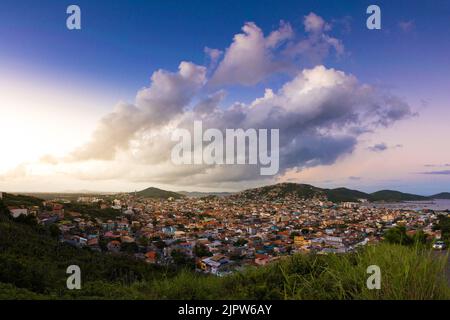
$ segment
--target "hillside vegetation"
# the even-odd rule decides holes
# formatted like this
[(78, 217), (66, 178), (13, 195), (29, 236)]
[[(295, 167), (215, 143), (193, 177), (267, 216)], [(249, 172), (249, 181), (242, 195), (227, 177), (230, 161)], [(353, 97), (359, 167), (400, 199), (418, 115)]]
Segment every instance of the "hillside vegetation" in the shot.
[[(223, 278), (198, 274), (190, 270), (158, 267), (126, 257), (92, 252), (86, 249), (77, 249), (59, 243), (46, 228), (34, 224), (30, 221), (22, 222), (16, 221), (9, 217), (5, 205), (0, 200), (0, 299), (450, 299), (450, 293), (444, 276), (447, 256), (435, 257), (432, 252), (422, 247), (385, 244), (367, 247), (357, 253), (344, 255), (296, 255), (265, 267), (255, 268), (250, 267), (243, 271)], [(70, 291), (66, 287), (66, 268), (70, 265), (79, 265), (82, 271), (82, 289)], [(369, 290), (366, 286), (366, 267), (374, 264), (380, 266), (382, 274), (381, 290)]]
[(140, 197), (147, 198), (163, 199), (167, 199), (171, 197), (177, 199), (178, 199), (184, 196), (183, 195), (178, 193), (164, 190), (152, 187), (151, 187), (144, 190), (136, 192), (136, 195)]
[(33, 196), (23, 195), (19, 195), (8, 193), (3, 193), (3, 201), (6, 206), (13, 206), (11, 207), (18, 206), (42, 206), (42, 204), (44, 200)]
[[(333, 202), (357, 201), (363, 199), (374, 202), (379, 201), (392, 202), (432, 200), (433, 196), (428, 197), (400, 192), (391, 190), (383, 190), (372, 193), (367, 193), (356, 190), (345, 188), (325, 189), (306, 184), (288, 183), (281, 183), (279, 184), (246, 190), (238, 194), (239, 195), (245, 198), (255, 199), (259, 197), (267, 197), (270, 199), (278, 199), (289, 195), (301, 198), (324, 197)], [(446, 194), (444, 193), (439, 195), (443, 198)]]

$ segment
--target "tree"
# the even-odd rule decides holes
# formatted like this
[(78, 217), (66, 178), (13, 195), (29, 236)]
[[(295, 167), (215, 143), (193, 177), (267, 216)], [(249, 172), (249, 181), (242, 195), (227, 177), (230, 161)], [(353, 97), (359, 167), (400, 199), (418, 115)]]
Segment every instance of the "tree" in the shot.
[(37, 218), (32, 215), (21, 215), (16, 218), (13, 220), (19, 223), (28, 225), (33, 226), (37, 226), (38, 224), (36, 219)]
[(172, 257), (175, 264), (181, 266), (189, 265), (193, 265), (193, 261), (183, 252), (179, 250), (176, 249), (171, 252), (171, 257)]
[(196, 244), (193, 251), (194, 251), (194, 255), (197, 257), (213, 256), (212, 255), (212, 254), (204, 244)]
[(290, 234), (290, 239), (294, 239), (296, 236), (300, 236), (302, 234), (299, 232), (295, 231)]
[(138, 244), (142, 246), (147, 247), (149, 244), (149, 239), (146, 237), (140, 237), (138, 240)]
[(434, 230), (439, 230), (441, 231), (442, 239), (447, 240), (449, 240), (450, 238), (450, 218), (446, 216), (442, 215), (439, 215), (439, 222), (435, 225), (433, 227)]
[(421, 230), (417, 230), (415, 234), (410, 236), (405, 232), (407, 231), (405, 226), (397, 226), (392, 228), (385, 232), (384, 237), (385, 241), (394, 244), (408, 245), (419, 244), (425, 244), (427, 240), (426, 234)]
[(408, 245), (412, 243), (412, 239), (406, 234), (406, 227), (404, 226), (396, 226), (392, 228), (391, 228), (385, 232), (384, 237), (385, 241), (389, 243), (396, 244)]
[(121, 246), (121, 251), (131, 254), (137, 253), (138, 251), (138, 247), (136, 243), (134, 242), (129, 242), (131, 243), (125, 242), (123, 242)]
[(249, 242), (245, 239), (241, 238), (237, 240), (234, 244), (234, 246), (238, 247), (243, 246)]
[(163, 250), (166, 246), (166, 245), (163, 241), (159, 240), (155, 242), (155, 245), (158, 249)]
[(423, 231), (424, 230), (419, 230), (413, 235), (412, 240), (414, 244), (426, 244), (427, 240), (427, 236), (426, 235)]
[(61, 230), (59, 228), (56, 224), (53, 224), (49, 226), (49, 228), (50, 234), (53, 238), (58, 239), (61, 234)]

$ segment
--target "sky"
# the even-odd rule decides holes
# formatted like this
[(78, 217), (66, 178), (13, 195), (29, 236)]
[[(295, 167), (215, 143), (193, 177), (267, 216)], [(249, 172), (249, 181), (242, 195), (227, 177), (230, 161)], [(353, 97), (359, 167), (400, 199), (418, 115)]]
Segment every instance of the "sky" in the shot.
[[(0, 164), (0, 191), (128, 191), (154, 186), (172, 190), (229, 191), (284, 181), (307, 183), (322, 187), (348, 187), (370, 192), (382, 189), (392, 189), (426, 195), (450, 190), (450, 149), (445, 144), (450, 132), (449, 84), (450, 62), (450, 3), (444, 0), (420, 1), (227, 1), (118, 1), (2, 0), (0, 7), (0, 131), (3, 149)], [(170, 160), (172, 144), (170, 137), (175, 128), (190, 128), (194, 120), (201, 120), (208, 128), (280, 129), (280, 172), (273, 177), (261, 176), (255, 166), (193, 165), (175, 166)], [(68, 30), (66, 8), (73, 3), (81, 8), (81, 30)], [(381, 8), (381, 30), (368, 30), (366, 8), (373, 3)]]

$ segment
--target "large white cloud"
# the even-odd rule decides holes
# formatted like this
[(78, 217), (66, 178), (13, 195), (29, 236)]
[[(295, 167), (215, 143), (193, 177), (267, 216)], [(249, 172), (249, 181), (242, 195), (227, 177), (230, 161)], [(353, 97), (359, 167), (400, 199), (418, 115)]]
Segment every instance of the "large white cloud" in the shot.
[[(114, 110), (100, 121), (90, 140), (62, 160), (49, 157), (48, 166), (54, 166), (56, 170), (85, 180), (118, 179), (136, 182), (207, 186), (230, 186), (269, 179), (260, 175), (259, 166), (237, 165), (174, 165), (171, 160), (171, 151), (175, 143), (171, 141), (171, 134), (176, 127), (192, 130), (194, 121), (201, 120), (204, 128), (217, 128), (223, 132), (228, 128), (280, 129), (280, 175), (288, 170), (334, 164), (340, 157), (352, 153), (363, 133), (385, 127), (412, 115), (409, 105), (396, 96), (359, 82), (355, 76), (321, 65), (295, 72), (278, 90), (267, 88), (264, 94), (249, 103), (238, 102), (224, 105), (225, 92), (221, 86), (229, 84), (253, 85), (293, 63), (293, 57), (306, 53), (322, 58), (333, 48), (338, 52), (344, 48), (340, 41), (327, 35), (332, 26), (315, 14), (310, 14), (303, 19), (307, 37), (298, 41), (291, 26), (283, 21), (278, 28), (266, 36), (254, 23), (246, 23), (241, 34), (236, 35), (219, 63), (215, 72), (209, 77), (207, 68), (190, 62), (182, 62), (177, 73), (160, 70), (153, 73), (150, 86), (139, 91), (133, 104), (119, 103)], [(220, 50), (206, 49), (213, 66), (221, 56)], [(205, 95), (205, 90), (215, 88), (216, 92)]]
[(92, 136), (92, 141), (73, 152), (70, 158), (74, 160), (86, 160), (93, 159), (112, 160), (118, 149), (127, 149), (130, 142), (138, 132), (152, 128), (158, 128), (163, 126), (186, 108), (194, 96), (206, 81), (206, 67), (198, 66), (190, 62), (181, 62), (178, 73), (173, 73), (162, 70), (158, 70), (152, 75), (150, 87), (140, 90), (137, 94), (135, 105), (119, 103), (113, 112), (107, 115), (101, 120)]
[[(342, 41), (330, 35), (333, 26), (315, 13), (309, 13), (303, 20), (304, 35), (295, 32), (290, 24), (282, 21), (278, 29), (265, 36), (263, 32), (255, 23), (249, 22), (244, 25), (242, 29), (243, 33), (235, 35), (232, 43), (226, 50), (223, 59), (219, 64), (211, 80), (211, 84), (220, 85), (238, 84), (248, 86), (256, 84), (267, 78), (272, 74), (281, 72), (290, 73), (297, 68), (298, 62), (302, 64), (319, 64), (333, 52), (338, 56), (342, 56), (345, 51)], [(207, 49), (207, 53), (215, 65), (222, 51)]]
[[(176, 128), (192, 129), (195, 120), (201, 120), (205, 128), (216, 128), (224, 132), (226, 128), (280, 129), (280, 174), (290, 169), (299, 169), (313, 166), (333, 164), (339, 157), (351, 153), (357, 145), (359, 137), (362, 133), (386, 126), (412, 115), (409, 106), (400, 99), (359, 82), (356, 77), (334, 69), (319, 66), (301, 71), (277, 91), (268, 88), (264, 95), (247, 104), (236, 103), (226, 107), (219, 107), (225, 95), (223, 90), (199, 100), (192, 108), (186, 109), (181, 108), (192, 98), (189, 94), (182, 99), (171, 97), (170, 101), (176, 100), (179, 107), (171, 110), (169, 114), (162, 115), (159, 109), (154, 118), (137, 107), (125, 106), (105, 117), (94, 135), (93, 140), (80, 150), (91, 150), (96, 145), (98, 151), (89, 153), (90, 159), (103, 161), (91, 161), (87, 166), (79, 166), (79, 162), (71, 164), (69, 171), (78, 177), (85, 179), (125, 179), (136, 182), (158, 183), (184, 185), (229, 185), (264, 179), (260, 174), (259, 166), (237, 165), (174, 165), (171, 161), (171, 151), (175, 143), (171, 141), (172, 131)], [(204, 83), (203, 77), (197, 75), (188, 77), (194, 83), (192, 88), (197, 88)], [(187, 85), (183, 80), (176, 83), (185, 91)], [(164, 92), (169, 95), (180, 90), (173, 88)], [(158, 101), (165, 101), (170, 97), (163, 97), (160, 92)], [(103, 147), (107, 148), (106, 157), (99, 152)], [(149, 108), (154, 108), (155, 104), (143, 104)], [(108, 139), (119, 139), (115, 143)], [(86, 156), (78, 159), (86, 161)]]
[(226, 51), (223, 59), (220, 63), (211, 80), (212, 84), (220, 85), (229, 84), (254, 85), (273, 73), (281, 70), (287, 66), (285, 61), (277, 59), (275, 55), (275, 49), (285, 41), (293, 37), (293, 30), (289, 24), (281, 22), (279, 29), (274, 31), (265, 38), (263, 32), (256, 24), (249, 22), (244, 25), (242, 29), (243, 33), (235, 35), (233, 42)]

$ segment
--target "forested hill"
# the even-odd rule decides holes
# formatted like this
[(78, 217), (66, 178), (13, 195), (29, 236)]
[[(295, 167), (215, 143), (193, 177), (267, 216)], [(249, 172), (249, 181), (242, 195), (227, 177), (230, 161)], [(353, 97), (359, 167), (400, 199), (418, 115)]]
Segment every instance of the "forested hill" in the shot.
[[(158, 268), (122, 255), (115, 256), (72, 247), (59, 242), (51, 228), (44, 227), (36, 224), (33, 220), (27, 219), (16, 220), (11, 217), (5, 204), (0, 199), (0, 299), (9, 299), (15, 296), (26, 298), (64, 298), (80, 296), (87, 298), (112, 298), (129, 297), (126, 285), (139, 281), (150, 281), (155, 277), (160, 278), (163, 272)], [(77, 265), (81, 267), (84, 291), (75, 290), (71, 291), (66, 288), (67, 275), (66, 270), (69, 265)]]
[(262, 197), (275, 200), (289, 196), (295, 196), (302, 198), (322, 197), (334, 202), (353, 201), (357, 201), (361, 199), (365, 199), (372, 202), (379, 201), (389, 202), (412, 201), (419, 201), (444, 198), (448, 195), (450, 199), (450, 193), (443, 193), (433, 196), (424, 196), (412, 194), (391, 190), (383, 190), (371, 193), (367, 193), (346, 188), (337, 188), (331, 189), (321, 188), (306, 184), (288, 183), (281, 183), (279, 184), (266, 186), (258, 188), (249, 189), (239, 193), (236, 195), (249, 199), (257, 199)]

